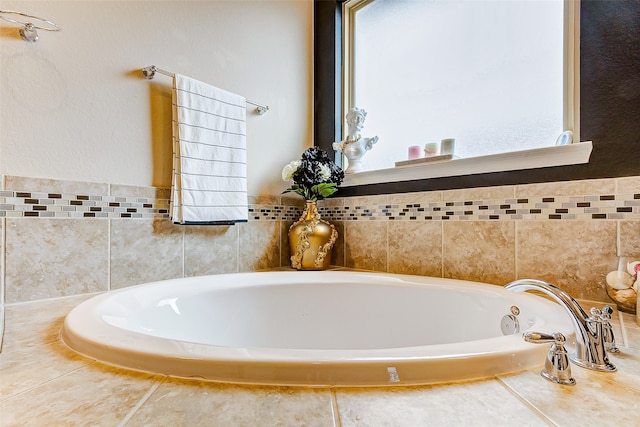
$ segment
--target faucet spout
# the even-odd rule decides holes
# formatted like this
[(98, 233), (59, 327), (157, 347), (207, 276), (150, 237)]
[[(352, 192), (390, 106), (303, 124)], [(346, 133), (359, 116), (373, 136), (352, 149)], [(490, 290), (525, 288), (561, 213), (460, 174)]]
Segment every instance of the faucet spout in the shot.
[(610, 363), (606, 352), (603, 328), (603, 320), (600, 314), (600, 310), (594, 309), (589, 317), (577, 301), (566, 292), (554, 285), (544, 281), (531, 279), (520, 279), (507, 284), (504, 288), (516, 292), (521, 292), (529, 290), (540, 291), (553, 299), (563, 307), (570, 317), (576, 333), (576, 353), (570, 357), (573, 362), (582, 367), (594, 370), (609, 372), (615, 371), (616, 367)]

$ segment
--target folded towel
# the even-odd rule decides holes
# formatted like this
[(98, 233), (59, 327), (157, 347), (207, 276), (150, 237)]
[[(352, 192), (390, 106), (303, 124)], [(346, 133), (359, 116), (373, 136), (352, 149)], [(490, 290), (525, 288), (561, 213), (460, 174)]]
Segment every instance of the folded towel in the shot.
[(171, 207), (171, 218), (176, 224), (229, 224), (248, 221), (246, 146), (246, 102), (245, 98), (187, 77), (176, 74), (173, 80), (173, 169)]

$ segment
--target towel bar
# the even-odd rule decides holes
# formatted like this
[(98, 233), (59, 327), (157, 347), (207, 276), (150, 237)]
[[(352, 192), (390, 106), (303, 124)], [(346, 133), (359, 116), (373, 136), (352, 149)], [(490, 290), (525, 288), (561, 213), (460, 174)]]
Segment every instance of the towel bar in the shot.
[[(61, 27), (51, 21), (35, 16), (16, 11), (4, 10), (0, 10), (0, 19), (22, 26), (19, 30), (19, 33), (22, 39), (28, 42), (36, 42), (39, 37), (37, 31), (39, 29), (49, 31), (61, 31)], [(4, 16), (1, 16), (4, 14), (17, 15), (28, 19), (29, 20), (22, 21)], [(49, 26), (35, 25), (30, 20), (36, 20)]]
[[(142, 68), (142, 73), (145, 78), (149, 80), (153, 79), (156, 73), (159, 73), (170, 77), (174, 77), (174, 73), (169, 72), (165, 70), (159, 68), (153, 65), (146, 67)], [(266, 113), (269, 109), (269, 107), (264, 105), (258, 104), (252, 101), (246, 100), (247, 103), (256, 106), (255, 110), (257, 114), (262, 115)]]

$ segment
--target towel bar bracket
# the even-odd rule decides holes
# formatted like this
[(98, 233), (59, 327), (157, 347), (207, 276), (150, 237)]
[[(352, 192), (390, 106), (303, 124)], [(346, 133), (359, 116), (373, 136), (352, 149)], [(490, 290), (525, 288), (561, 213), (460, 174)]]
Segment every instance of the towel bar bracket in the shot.
[(150, 80), (153, 79), (157, 70), (158, 69), (154, 66), (148, 66), (150, 67), (146, 67), (142, 68), (142, 73), (145, 78), (146, 79)]

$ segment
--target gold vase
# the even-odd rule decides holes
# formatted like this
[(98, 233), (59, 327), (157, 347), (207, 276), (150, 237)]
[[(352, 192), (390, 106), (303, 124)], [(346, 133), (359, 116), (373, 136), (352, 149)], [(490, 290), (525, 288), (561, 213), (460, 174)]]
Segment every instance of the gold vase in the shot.
[(338, 236), (338, 233), (333, 225), (321, 219), (317, 209), (316, 202), (308, 200), (301, 218), (290, 227), (289, 232), (289, 242), (291, 254), (291, 263), (292, 267), (298, 270), (324, 270), (330, 266), (332, 248)]

